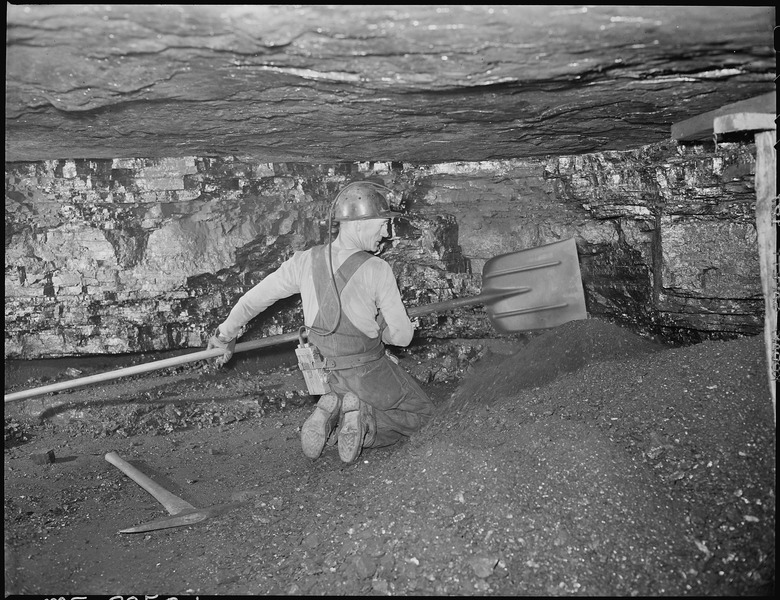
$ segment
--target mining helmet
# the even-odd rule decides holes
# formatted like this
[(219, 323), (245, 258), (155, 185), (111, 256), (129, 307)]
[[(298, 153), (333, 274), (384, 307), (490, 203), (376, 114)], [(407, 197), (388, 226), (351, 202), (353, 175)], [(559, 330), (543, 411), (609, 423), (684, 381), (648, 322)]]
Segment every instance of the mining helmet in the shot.
[(387, 200), (378, 188), (389, 189), (372, 182), (353, 182), (344, 187), (337, 195), (333, 202), (334, 220), (340, 222), (373, 219), (387, 219), (400, 216), (399, 212), (391, 211)]

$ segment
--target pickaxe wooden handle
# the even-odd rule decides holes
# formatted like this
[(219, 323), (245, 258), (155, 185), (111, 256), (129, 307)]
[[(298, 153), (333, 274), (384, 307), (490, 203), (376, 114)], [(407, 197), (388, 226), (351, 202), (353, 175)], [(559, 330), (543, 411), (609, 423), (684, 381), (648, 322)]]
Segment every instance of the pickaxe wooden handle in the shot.
[(105, 459), (119, 469), (153, 496), (171, 515), (176, 515), (187, 510), (195, 510), (195, 507), (181, 498), (173, 494), (155, 482), (133, 466), (121, 458), (117, 453), (112, 451), (105, 455)]

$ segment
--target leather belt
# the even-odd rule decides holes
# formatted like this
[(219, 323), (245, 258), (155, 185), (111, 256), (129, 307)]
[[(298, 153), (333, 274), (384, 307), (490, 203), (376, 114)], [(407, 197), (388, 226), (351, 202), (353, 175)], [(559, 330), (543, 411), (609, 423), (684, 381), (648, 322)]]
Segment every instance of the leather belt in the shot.
[(385, 350), (383, 345), (376, 350), (370, 352), (352, 355), (337, 357), (328, 357), (324, 358), (324, 368), (328, 370), (342, 370), (351, 368), (374, 362), (385, 356)]

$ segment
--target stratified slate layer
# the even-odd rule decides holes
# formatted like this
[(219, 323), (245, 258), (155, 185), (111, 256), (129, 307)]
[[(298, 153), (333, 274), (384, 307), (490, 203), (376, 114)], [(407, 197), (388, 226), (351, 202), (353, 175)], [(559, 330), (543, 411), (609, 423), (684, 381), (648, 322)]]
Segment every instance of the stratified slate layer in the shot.
[[(412, 307), (480, 293), (482, 268), (490, 257), (572, 237), (576, 239), (589, 314), (682, 343), (761, 333), (763, 312), (753, 211), (754, 145), (725, 144), (684, 148), (670, 142), (637, 150), (535, 160), (459, 162), (425, 166), (403, 163), (336, 163), (328, 165), (250, 162), (232, 158), (61, 160), (6, 165), (5, 350), (7, 359), (201, 348), (238, 298), (296, 251), (327, 241), (326, 215), (331, 199), (346, 181), (370, 178), (392, 187), (391, 202), (406, 213), (394, 221), (394, 239), (383, 253), (398, 277), (405, 304)], [(482, 338), (497, 335), (480, 306), (420, 318), (419, 337)], [(280, 302), (250, 323), (245, 339), (295, 331), (302, 321), (298, 296)]]
[(425, 163), (537, 157), (634, 148), (668, 139), (672, 123), (774, 90), (773, 11), (772, 7), (666, 6), (374, 6), (9, 5), (6, 50), (6, 161), (202, 156), (250, 156), (264, 162), (402, 161)]

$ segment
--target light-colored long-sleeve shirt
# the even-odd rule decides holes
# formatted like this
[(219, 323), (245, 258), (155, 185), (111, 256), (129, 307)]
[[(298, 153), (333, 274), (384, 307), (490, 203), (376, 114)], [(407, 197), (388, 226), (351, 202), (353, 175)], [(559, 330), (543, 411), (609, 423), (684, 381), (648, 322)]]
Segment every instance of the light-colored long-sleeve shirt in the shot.
[[(382, 334), (382, 342), (393, 345), (406, 346), (412, 341), (414, 329), (403, 304), (395, 277), (389, 264), (375, 255), (365, 262), (355, 273), (343, 289), (341, 300), (343, 312), (356, 327), (370, 338), (377, 338), (381, 329), (376, 319), (380, 309), (387, 325)], [(219, 327), (221, 334), (227, 338), (235, 338), (243, 326), (278, 300), (300, 292), (302, 299), (305, 326), (312, 326), (319, 311), (312, 271), (312, 249), (297, 252), (276, 270), (248, 291), (239, 299), (227, 318)], [(340, 265), (358, 249), (344, 249), (334, 244), (332, 253), (333, 271), (337, 272)]]

